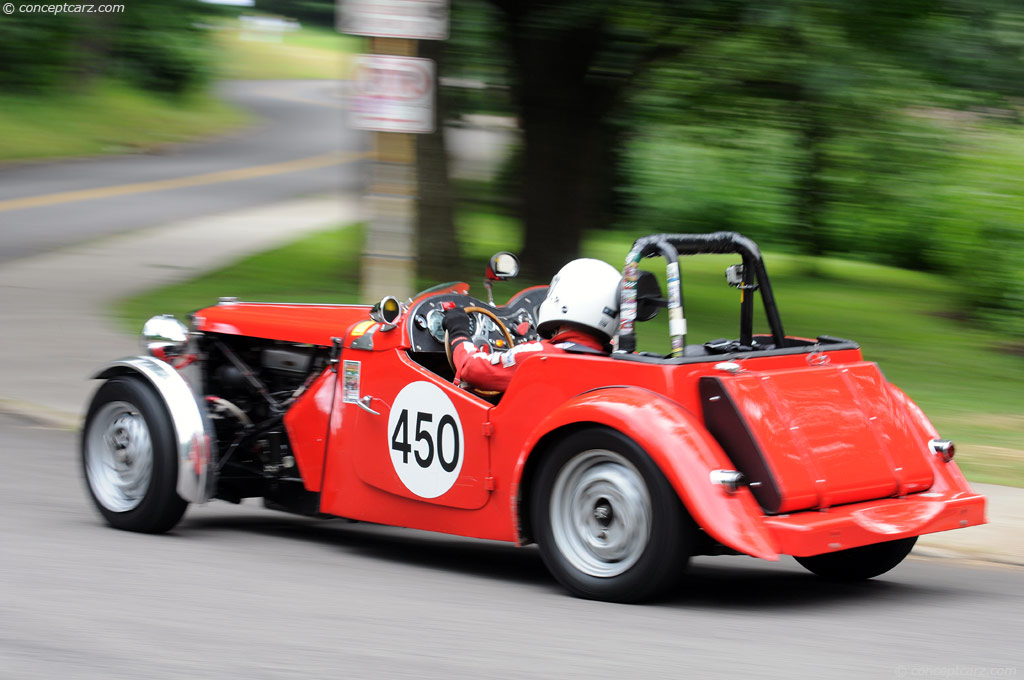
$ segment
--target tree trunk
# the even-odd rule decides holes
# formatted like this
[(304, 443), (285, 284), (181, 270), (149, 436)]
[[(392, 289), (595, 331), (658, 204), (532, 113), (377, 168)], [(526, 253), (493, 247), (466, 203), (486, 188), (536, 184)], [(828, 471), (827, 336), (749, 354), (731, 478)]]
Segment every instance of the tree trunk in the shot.
[(549, 278), (564, 264), (579, 255), (583, 234), (590, 229), (606, 227), (611, 221), (610, 198), (613, 188), (612, 173), (609, 167), (609, 149), (616, 144), (615, 130), (603, 120), (600, 113), (580, 107), (562, 109), (543, 103), (537, 107), (524, 106), (522, 126), (524, 146), (522, 213), (525, 235), (522, 257), (525, 271), (537, 278)]
[(551, 35), (532, 37), (516, 31), (514, 25), (510, 30), (510, 43), (523, 137), (523, 166), (521, 211), (525, 234), (522, 262), (524, 274), (541, 279), (549, 278), (564, 264), (578, 255), (585, 230), (609, 226), (614, 217), (612, 195), (615, 183), (615, 160), (619, 145), (619, 128), (608, 120), (622, 85), (621, 81), (595, 77), (590, 71), (600, 40), (600, 29), (585, 26)]
[(830, 241), (825, 216), (830, 200), (828, 182), (826, 178), (828, 163), (826, 145), (830, 138), (831, 132), (817, 104), (811, 101), (796, 102), (798, 109), (794, 114), (794, 120), (798, 122), (799, 145), (804, 151), (804, 158), (798, 163), (794, 197), (795, 231), (793, 239), (802, 252), (817, 256), (825, 254), (829, 249)]
[[(417, 276), (434, 281), (450, 278), (460, 265), (460, 253), (454, 222), (454, 194), (449, 174), (449, 166), (444, 134), (445, 108), (439, 83), (435, 89), (435, 115), (436, 125), (433, 133), (416, 135), (417, 157), (416, 170), (418, 194), (417, 217)], [(420, 41), (420, 56), (434, 60), (436, 65), (436, 76), (439, 81), (442, 70), (442, 55), (443, 45), (441, 41)]]

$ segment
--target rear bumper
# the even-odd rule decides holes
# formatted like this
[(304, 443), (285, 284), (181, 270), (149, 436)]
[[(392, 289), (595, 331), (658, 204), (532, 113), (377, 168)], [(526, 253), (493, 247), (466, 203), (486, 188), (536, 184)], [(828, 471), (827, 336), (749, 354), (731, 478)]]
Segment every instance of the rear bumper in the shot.
[(835, 507), (822, 511), (806, 511), (784, 515), (765, 517), (763, 521), (765, 527), (775, 540), (779, 553), (797, 556), (809, 556), (919, 535), (985, 524), (985, 496), (963, 491), (936, 492), (932, 491), (912, 495), (904, 498), (878, 500)]

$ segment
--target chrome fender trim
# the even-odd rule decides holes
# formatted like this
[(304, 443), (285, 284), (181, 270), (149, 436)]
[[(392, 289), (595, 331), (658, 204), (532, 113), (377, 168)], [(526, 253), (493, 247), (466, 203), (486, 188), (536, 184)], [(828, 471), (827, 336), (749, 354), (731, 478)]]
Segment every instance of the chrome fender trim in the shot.
[(203, 503), (211, 498), (214, 484), (215, 439), (211, 437), (212, 429), (205, 407), (184, 378), (170, 365), (153, 357), (137, 356), (113, 361), (94, 375), (92, 379), (104, 379), (127, 374), (137, 374), (145, 378), (156, 390), (165, 404), (171, 419), (176, 439), (178, 466), (177, 494), (183, 499), (192, 503)]

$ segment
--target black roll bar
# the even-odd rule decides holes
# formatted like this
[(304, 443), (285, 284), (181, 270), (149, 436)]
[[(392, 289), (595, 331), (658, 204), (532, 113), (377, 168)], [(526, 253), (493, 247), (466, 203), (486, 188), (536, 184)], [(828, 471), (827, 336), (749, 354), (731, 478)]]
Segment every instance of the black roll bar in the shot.
[(743, 262), (743, 280), (740, 286), (741, 296), (740, 345), (752, 346), (753, 340), (753, 295), (753, 291), (760, 290), (766, 316), (775, 346), (781, 348), (786, 346), (785, 335), (760, 250), (752, 240), (738, 233), (722, 231), (702, 234), (654, 234), (637, 239), (626, 257), (621, 295), (621, 312), (618, 345), (620, 351), (633, 352), (636, 346), (634, 329), (637, 311), (637, 282), (639, 278), (638, 264), (642, 259), (663, 256), (667, 262), (668, 309), (672, 350), (671, 356), (681, 356), (685, 345), (686, 326), (684, 318), (678, 260), (679, 255), (739, 253)]

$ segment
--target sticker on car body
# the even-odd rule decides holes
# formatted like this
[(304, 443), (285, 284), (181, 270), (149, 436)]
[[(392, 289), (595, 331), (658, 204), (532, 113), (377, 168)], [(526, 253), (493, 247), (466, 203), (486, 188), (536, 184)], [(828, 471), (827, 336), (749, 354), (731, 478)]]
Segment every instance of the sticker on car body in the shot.
[(387, 430), (389, 450), (394, 468), (403, 485), (414, 494), (423, 498), (437, 498), (451, 489), (459, 475), (463, 462), (464, 442), (463, 429), (458, 413), (448, 395), (439, 387), (429, 382), (418, 381), (406, 385), (398, 394), (390, 411)]
[(359, 361), (343, 360), (343, 402), (348, 403), (353, 403), (358, 402), (360, 395), (360, 381), (361, 365)]

